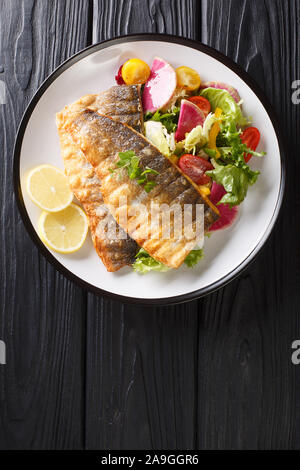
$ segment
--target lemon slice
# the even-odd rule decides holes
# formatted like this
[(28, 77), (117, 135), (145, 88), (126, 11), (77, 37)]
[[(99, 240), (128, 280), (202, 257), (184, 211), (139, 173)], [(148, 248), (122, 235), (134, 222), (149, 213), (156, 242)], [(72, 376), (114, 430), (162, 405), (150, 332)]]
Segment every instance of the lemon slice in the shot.
[(27, 180), (27, 190), (32, 201), (40, 207), (40, 208), (49, 212), (56, 212), (64, 209), (73, 201), (73, 195), (68, 185), (67, 179), (63, 171), (51, 165), (45, 164), (36, 167), (30, 171)]
[(50, 248), (55, 251), (61, 253), (72, 253), (80, 249), (84, 242), (88, 231), (88, 224), (86, 215), (82, 209), (76, 204), (72, 203), (65, 209), (59, 212), (54, 213), (50, 213), (43, 211), (39, 219), (38, 225), (38, 229), (41, 240)]

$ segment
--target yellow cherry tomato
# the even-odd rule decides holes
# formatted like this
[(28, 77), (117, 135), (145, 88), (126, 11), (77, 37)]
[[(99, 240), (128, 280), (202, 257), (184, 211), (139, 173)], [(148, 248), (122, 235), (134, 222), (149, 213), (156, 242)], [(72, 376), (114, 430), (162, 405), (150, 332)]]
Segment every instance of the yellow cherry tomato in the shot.
[(127, 85), (140, 84), (144, 84), (148, 80), (150, 73), (150, 68), (147, 63), (137, 58), (127, 60), (123, 65), (121, 73), (124, 81)]
[(189, 91), (193, 91), (200, 87), (201, 82), (201, 79), (198, 73), (193, 69), (189, 67), (185, 66), (181, 66), (176, 69), (177, 81), (178, 86), (182, 87)]

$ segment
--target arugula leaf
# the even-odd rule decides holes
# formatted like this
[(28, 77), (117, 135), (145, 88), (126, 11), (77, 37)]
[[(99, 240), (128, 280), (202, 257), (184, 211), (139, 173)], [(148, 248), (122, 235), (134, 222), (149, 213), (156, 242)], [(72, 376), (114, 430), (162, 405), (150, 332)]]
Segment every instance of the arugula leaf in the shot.
[(178, 120), (179, 118), (180, 108), (175, 106), (172, 108), (172, 112), (162, 114), (159, 110), (154, 113), (148, 112), (144, 115), (144, 121), (152, 120), (161, 122), (166, 128), (168, 132), (174, 132), (177, 128)]
[[(142, 247), (135, 257), (136, 257), (136, 261), (134, 262), (132, 266), (135, 272), (137, 272), (141, 274), (145, 274), (151, 271), (165, 272), (171, 269), (169, 267), (151, 257)], [(189, 253), (184, 262), (188, 267), (192, 267), (196, 265), (201, 258), (203, 258), (203, 249), (194, 249)]]
[(202, 259), (204, 255), (203, 253), (203, 249), (193, 249), (195, 250), (191, 250), (184, 261), (185, 264), (189, 267), (193, 267)]
[(116, 169), (109, 168), (110, 173), (113, 174), (119, 169), (126, 168), (128, 175), (130, 179), (137, 179), (137, 183), (144, 186), (144, 188), (147, 193), (155, 187), (157, 183), (154, 181), (148, 181), (148, 174), (158, 175), (159, 173), (155, 170), (148, 167), (148, 165), (144, 171), (139, 165), (141, 159), (137, 156), (136, 156), (134, 151), (130, 150), (124, 152), (119, 152), (119, 159), (116, 163)]

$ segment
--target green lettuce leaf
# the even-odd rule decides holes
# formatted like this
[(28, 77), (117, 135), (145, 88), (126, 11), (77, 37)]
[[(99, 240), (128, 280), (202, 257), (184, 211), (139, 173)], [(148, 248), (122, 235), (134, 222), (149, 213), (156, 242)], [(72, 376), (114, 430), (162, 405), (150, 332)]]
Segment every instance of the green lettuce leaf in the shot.
[(156, 111), (154, 114), (150, 112), (147, 112), (144, 116), (144, 120), (145, 122), (149, 120), (161, 122), (166, 128), (168, 132), (175, 132), (177, 128), (178, 120), (179, 118), (180, 108), (175, 106), (172, 108), (172, 112), (166, 113), (161, 113), (160, 111)]
[[(171, 269), (167, 266), (151, 257), (142, 247), (136, 255), (136, 260), (132, 266), (135, 272), (137, 272), (141, 274), (145, 274), (151, 271), (165, 272)], [(189, 267), (194, 267), (203, 256), (203, 249), (194, 249), (189, 253), (184, 262)]]
[(234, 120), (235, 123), (241, 126), (246, 126), (249, 122), (249, 120), (243, 116), (240, 106), (237, 104), (233, 98), (226, 90), (213, 88), (209, 87), (201, 91), (200, 95), (206, 98), (210, 103), (213, 112), (218, 107), (222, 109), (223, 114), (225, 120), (228, 119)]
[[(218, 149), (221, 155), (219, 159), (217, 168), (208, 173), (218, 183), (223, 185), (228, 194), (224, 196), (220, 202), (224, 203), (227, 202), (231, 206), (241, 204), (247, 193), (248, 186), (254, 184), (257, 180), (259, 173), (258, 171), (253, 171), (244, 159), (244, 155), (248, 153), (256, 154), (263, 157), (264, 152), (259, 153), (251, 151), (246, 145), (242, 143), (240, 136), (241, 132), (237, 127), (233, 119), (230, 119), (226, 122), (221, 124), (221, 130), (217, 138), (217, 143)], [(226, 182), (227, 187), (224, 186)]]
[(137, 254), (136, 256), (136, 260), (133, 264), (132, 266), (135, 272), (137, 272), (141, 274), (145, 274), (151, 271), (155, 271), (164, 272), (169, 270), (170, 268), (158, 261), (157, 261), (153, 258), (142, 248), (141, 248)]
[(223, 197), (219, 203), (226, 203), (230, 205), (230, 207), (240, 204), (244, 199), (247, 193), (248, 186), (254, 184), (257, 178), (256, 172), (249, 172), (239, 167), (232, 164), (227, 165), (219, 165), (213, 170), (206, 172), (213, 180), (219, 184), (223, 185), (227, 193)]
[(184, 262), (188, 267), (192, 267), (196, 265), (203, 257), (204, 256), (203, 251), (203, 249), (193, 249), (195, 250), (191, 250), (184, 261)]

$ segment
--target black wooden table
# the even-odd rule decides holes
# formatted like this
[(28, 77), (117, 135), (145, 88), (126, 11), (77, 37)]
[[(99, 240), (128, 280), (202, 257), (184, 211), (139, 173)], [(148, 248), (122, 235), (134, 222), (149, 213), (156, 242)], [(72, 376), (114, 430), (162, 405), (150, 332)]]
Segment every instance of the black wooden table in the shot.
[[(299, 236), (300, 106), (292, 103), (292, 83), (300, 78), (300, 0), (0, 0), (0, 79), (6, 83), (6, 105), (0, 105), (1, 127), (1, 208), (0, 339), (5, 341), (7, 349), (6, 365), (0, 365), (0, 449), (271, 449), (300, 448), (300, 366), (291, 364), (292, 342), (300, 336), (299, 308), (300, 298)], [(63, 61), (84, 47), (107, 38), (134, 32), (165, 32), (199, 40), (214, 47), (229, 56), (247, 70), (263, 89), (275, 108), (289, 147), (287, 158), (289, 167), (286, 202), (275, 230), (258, 257), (241, 276), (219, 291), (202, 299), (178, 306), (155, 308), (126, 305), (87, 293), (58, 273), (39, 253), (26, 232), (16, 207), (12, 181), (13, 148), (17, 127), (25, 107), (42, 81)]]

